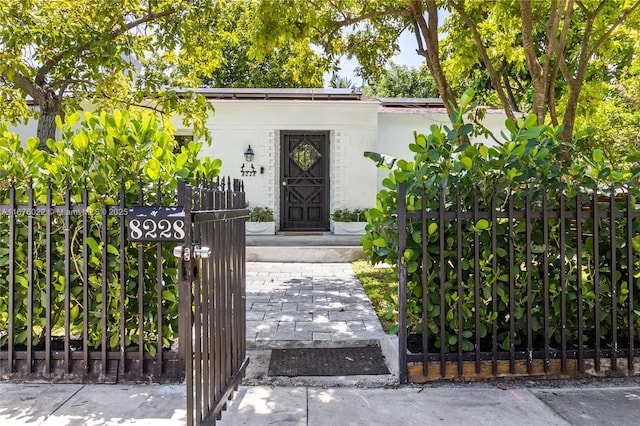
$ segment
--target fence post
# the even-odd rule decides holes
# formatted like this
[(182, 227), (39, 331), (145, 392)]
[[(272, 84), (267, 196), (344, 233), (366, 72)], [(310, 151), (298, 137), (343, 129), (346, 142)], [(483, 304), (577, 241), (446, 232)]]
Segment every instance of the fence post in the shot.
[[(179, 362), (183, 365), (190, 353), (186, 352), (192, 341), (191, 330), (191, 319), (192, 313), (191, 304), (191, 283), (188, 269), (188, 265), (185, 265), (184, 258), (179, 258), (178, 275), (178, 317), (178, 352)], [(178, 204), (184, 206), (185, 240), (183, 244), (183, 250), (191, 247), (191, 211), (192, 195), (190, 186), (185, 186), (184, 182), (180, 182), (178, 192)]]
[(406, 263), (404, 259), (404, 253), (406, 249), (406, 187), (405, 183), (399, 183), (398, 188), (398, 275), (399, 282), (398, 289), (398, 322), (399, 326), (398, 330), (399, 350), (399, 383), (406, 383), (408, 379), (407, 352), (407, 320), (406, 309), (407, 287), (407, 274)]

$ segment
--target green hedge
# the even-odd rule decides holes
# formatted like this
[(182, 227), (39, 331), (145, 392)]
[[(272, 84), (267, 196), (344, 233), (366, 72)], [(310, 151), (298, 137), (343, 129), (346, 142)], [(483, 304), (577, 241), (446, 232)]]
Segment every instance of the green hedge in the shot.
[[(120, 205), (120, 191), (124, 189), (126, 205), (136, 205), (141, 191), (145, 205), (156, 205), (156, 188), (160, 185), (163, 205), (175, 205), (178, 179), (193, 180), (196, 175), (210, 177), (218, 175), (221, 161), (198, 157), (202, 143), (192, 142), (178, 151), (171, 132), (161, 127), (153, 115), (123, 111), (110, 113), (70, 115), (65, 122), (57, 121), (61, 139), (47, 141), (47, 151), (37, 150), (38, 139), (29, 138), (24, 147), (17, 135), (9, 132), (6, 124), (0, 124), (0, 204), (8, 206), (11, 185), (15, 186), (17, 206), (27, 205), (29, 186), (33, 187), (35, 205), (46, 206), (49, 186), (53, 205), (64, 206), (65, 191), (69, 188), (72, 206), (82, 205), (83, 188), (87, 188), (88, 236), (88, 283), (83, 280), (83, 224), (81, 215), (71, 215), (71, 270), (69, 283), (64, 280), (64, 215), (52, 215), (51, 303), (52, 331), (54, 335), (64, 334), (65, 290), (69, 286), (71, 331), (74, 336), (80, 336), (84, 319), (88, 319), (88, 345), (100, 348), (104, 330), (100, 326), (104, 303), (108, 317), (107, 341), (111, 350), (120, 348), (121, 287), (125, 290), (126, 350), (136, 350), (138, 343), (138, 244), (128, 242), (124, 252), (120, 252), (119, 241), (121, 230), (119, 216), (107, 216), (106, 240), (101, 239), (102, 217), (100, 213), (106, 207)], [(14, 343), (19, 345), (27, 341), (28, 247), (27, 215), (19, 213), (16, 217), (15, 256), (15, 288)], [(46, 315), (46, 216), (34, 216), (34, 251), (33, 345), (40, 343), (45, 335)], [(146, 243), (143, 258), (144, 290), (144, 333), (145, 349), (153, 354), (157, 351), (156, 274), (156, 248)], [(177, 334), (177, 263), (171, 252), (171, 245), (165, 244), (162, 249), (163, 267), (163, 346), (169, 346)], [(8, 338), (9, 215), (0, 213), (0, 347), (6, 346)], [(105, 245), (107, 253), (107, 300), (102, 300), (102, 252)], [(120, 262), (124, 258), (126, 282), (120, 282)], [(83, 286), (88, 286), (89, 300), (83, 300)]]
[[(605, 196), (615, 192), (628, 193), (635, 199), (634, 208), (638, 208), (640, 167), (630, 171), (615, 171), (605, 164), (600, 151), (594, 151), (591, 157), (582, 156), (557, 140), (562, 129), (536, 125), (535, 115), (516, 121), (507, 120), (502, 143), (491, 147), (480, 144), (456, 146), (457, 136), (479, 131), (475, 125), (458, 122), (453, 129), (433, 125), (427, 135), (417, 134), (410, 148), (415, 154), (413, 160), (397, 160), (377, 197), (377, 206), (367, 212), (368, 223), (363, 240), (365, 254), (371, 262), (398, 263), (397, 184), (404, 181), (407, 186), (407, 209), (420, 210), (421, 194), (426, 193), (428, 210), (437, 210), (443, 195), (446, 210), (454, 211), (458, 197), (463, 211), (472, 212), (476, 196), (480, 211), (491, 209), (491, 196), (495, 191), (497, 209), (506, 210), (510, 193), (514, 211), (522, 210), (528, 196), (534, 211), (541, 211), (547, 193), (547, 210), (559, 210), (560, 193), (565, 194), (567, 210), (576, 208), (575, 194), (580, 193), (584, 203), (591, 204), (595, 188)], [(428, 325), (430, 335), (437, 336), (436, 347), (440, 347), (440, 311), (444, 310), (446, 351), (457, 351), (459, 331), (463, 333), (462, 350), (473, 350), (476, 333), (483, 339), (489, 338), (495, 319), (499, 328), (499, 343), (505, 350), (509, 349), (509, 270), (513, 272), (515, 285), (514, 299), (515, 345), (521, 348), (527, 335), (527, 231), (525, 219), (513, 221), (511, 233), (508, 219), (499, 219), (495, 230), (490, 221), (466, 221), (462, 228), (462, 257), (458, 257), (456, 220), (445, 221), (445, 264), (440, 264), (440, 232), (437, 219), (428, 223), (427, 271), (428, 287)], [(582, 269), (577, 270), (576, 227), (566, 220), (566, 252), (562, 260), (560, 250), (560, 220), (550, 219), (547, 248), (541, 219), (530, 221), (532, 260), (530, 270), (532, 283), (530, 300), (534, 341), (544, 339), (544, 300), (549, 299), (549, 336), (556, 345), (561, 335), (561, 294), (560, 269), (564, 268), (567, 281), (567, 338), (571, 345), (595, 343), (595, 300), (600, 299), (600, 338), (608, 338), (612, 330), (612, 302), (616, 300), (618, 337), (623, 341), (629, 334), (629, 287), (634, 287), (634, 308), (632, 328), (636, 327), (635, 340), (640, 334), (640, 219), (632, 222), (633, 259), (627, 257), (626, 219), (618, 219), (612, 224), (609, 218), (599, 218), (598, 262), (594, 256), (593, 219), (583, 219)], [(409, 222), (407, 249), (401, 256), (408, 269), (408, 331), (422, 333), (422, 238), (420, 221), (413, 220)], [(480, 324), (475, 325), (474, 238), (479, 238)], [(577, 336), (578, 274), (583, 278), (582, 294), (585, 319), (583, 336)], [(463, 291), (462, 323), (458, 322), (458, 270), (460, 264)], [(460, 118), (475, 107), (469, 95), (461, 101)], [(544, 291), (544, 252), (549, 258), (548, 293)], [(612, 264), (610, 238), (614, 226), (616, 262)], [(617, 293), (612, 295), (611, 266), (615, 266)], [(491, 242), (493, 233), (497, 241), (495, 271)], [(514, 262), (510, 263), (508, 253), (510, 239), (514, 249)], [(599, 271), (599, 293), (594, 288), (595, 271)], [(440, 303), (440, 289), (445, 286), (445, 306)], [(633, 265), (634, 279), (629, 283), (628, 264)], [(493, 288), (497, 293), (497, 310), (493, 310)], [(626, 211), (625, 202), (618, 199), (616, 207)], [(445, 268), (445, 280), (441, 283), (440, 268)], [(638, 166), (639, 155), (629, 159)]]

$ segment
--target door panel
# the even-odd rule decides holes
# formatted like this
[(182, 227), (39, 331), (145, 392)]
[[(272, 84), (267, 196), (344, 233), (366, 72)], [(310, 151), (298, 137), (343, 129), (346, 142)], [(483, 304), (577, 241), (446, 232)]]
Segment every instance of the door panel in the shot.
[(329, 223), (328, 201), (329, 197), (329, 132), (322, 132), (282, 131), (281, 136), (281, 230), (329, 230)]

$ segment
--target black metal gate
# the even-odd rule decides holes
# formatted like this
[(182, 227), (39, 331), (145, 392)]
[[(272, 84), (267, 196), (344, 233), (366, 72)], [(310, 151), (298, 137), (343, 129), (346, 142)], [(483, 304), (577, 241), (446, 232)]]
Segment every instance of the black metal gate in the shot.
[(329, 190), (329, 132), (303, 132), (289, 131), (282, 133), (282, 141), (281, 182), (282, 186), (281, 203), (282, 220), (281, 229), (286, 230), (329, 230), (329, 214), (328, 210)]
[[(192, 339), (184, 339), (185, 345), (179, 349), (185, 355), (186, 365), (187, 416), (188, 424), (214, 424), (241, 381), (249, 361), (246, 355), (245, 330), (245, 221), (248, 216), (241, 182), (236, 180), (231, 191), (225, 191), (224, 180), (221, 188), (206, 184), (196, 187), (186, 186), (183, 200), (192, 200), (185, 205), (185, 229), (192, 232), (186, 232), (184, 245), (176, 248), (174, 254), (180, 258), (179, 299), (193, 315), (183, 315), (179, 322), (181, 336), (192, 335)], [(227, 181), (226, 186), (231, 190), (231, 181)]]

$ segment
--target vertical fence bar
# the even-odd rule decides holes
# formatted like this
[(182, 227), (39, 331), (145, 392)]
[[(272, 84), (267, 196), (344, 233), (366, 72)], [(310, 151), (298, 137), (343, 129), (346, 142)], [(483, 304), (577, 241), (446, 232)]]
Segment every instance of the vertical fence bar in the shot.
[(544, 247), (543, 256), (543, 293), (544, 317), (543, 321), (544, 339), (544, 370), (546, 374), (549, 370), (550, 360), (549, 347), (550, 343), (549, 332), (549, 306), (550, 302), (549, 287), (549, 253), (550, 249), (549, 242), (549, 219), (548, 198), (547, 189), (543, 186), (541, 189), (541, 193), (543, 197), (543, 209), (542, 213), (543, 231), (543, 243)]
[(64, 295), (65, 299), (64, 306), (65, 313), (64, 318), (64, 328), (65, 332), (64, 341), (64, 371), (68, 373), (71, 372), (71, 359), (70, 336), (70, 279), (71, 245), (70, 232), (71, 224), (70, 220), (71, 204), (71, 198), (69, 182), (66, 182), (65, 194), (64, 223), (64, 277), (65, 281), (64, 290)]
[[(492, 190), (491, 199), (491, 209), (490, 213), (492, 226), (491, 239), (492, 267), (493, 278), (492, 285), (492, 313), (498, 313), (497, 288), (497, 279), (498, 275), (497, 260), (497, 225), (496, 202), (496, 190), (494, 186)], [(497, 376), (497, 349), (498, 331), (497, 318), (492, 319), (492, 374)]]
[(567, 288), (565, 267), (566, 247), (566, 216), (565, 195), (564, 188), (561, 188), (559, 209), (560, 233), (559, 276), (561, 288), (561, 371), (566, 373), (567, 359), (567, 311)]
[[(194, 349), (193, 353), (194, 363), (194, 378), (199, 379), (194, 381), (195, 391), (195, 408), (198, 421), (201, 422), (203, 418), (203, 385), (202, 381), (203, 359), (202, 343), (203, 337), (203, 302), (202, 290), (205, 285), (199, 273), (196, 277), (194, 273), (192, 284), (193, 286), (194, 308), (194, 327), (193, 331), (194, 337)], [(199, 223), (194, 223), (193, 229), (194, 231), (194, 242), (198, 241), (199, 227)], [(194, 259), (195, 265), (201, 265), (202, 261)]]
[[(138, 242), (138, 284), (137, 288), (138, 314), (138, 363), (139, 373), (142, 377), (144, 374), (144, 287), (145, 283), (144, 278), (144, 253), (145, 243), (141, 242)], [(139, 184), (138, 199), (138, 205), (142, 206), (144, 202), (143, 184), (140, 180)]]
[[(224, 325), (225, 329), (225, 348), (224, 352), (226, 369), (225, 378), (225, 384), (229, 380), (233, 373), (232, 368), (232, 358), (229, 353), (232, 347), (231, 334), (231, 316), (232, 278), (231, 250), (225, 250), (225, 268), (226, 274), (225, 278), (224, 293), (225, 298), (224, 309), (225, 321)], [(228, 220), (224, 222), (225, 247), (230, 247), (232, 244), (231, 238), (232, 238), (231, 230)], [(228, 181), (225, 203), (225, 210), (230, 207), (232, 199), (232, 189), (230, 177), (226, 180)]]
[[(202, 391), (202, 366), (203, 362), (202, 355), (202, 344), (203, 314), (202, 310), (203, 300), (202, 292), (204, 283), (200, 275), (194, 273), (192, 282), (194, 302), (194, 326), (193, 330), (194, 340), (194, 349), (193, 353), (194, 361), (194, 377), (199, 379), (194, 381), (195, 391), (195, 409), (197, 416), (198, 422), (202, 421), (203, 415), (202, 402), (203, 398)], [(202, 189), (199, 185), (195, 190), (194, 199), (194, 211), (200, 210), (202, 207), (201, 199)], [(200, 225), (195, 218), (192, 229), (193, 231), (193, 244), (200, 243)], [(195, 258), (191, 261), (197, 266), (201, 266), (201, 261)]]
[[(206, 390), (209, 400), (208, 407), (213, 407), (216, 401), (215, 372), (215, 366), (219, 355), (215, 351), (215, 329), (216, 325), (215, 312), (215, 295), (217, 291), (214, 270), (214, 265), (215, 253), (207, 261), (203, 263), (203, 279), (206, 283), (210, 283), (210, 290), (208, 296), (208, 303), (209, 323), (207, 332), (208, 336), (208, 349), (209, 353), (208, 362), (208, 373)], [(222, 247), (216, 245), (215, 241), (213, 221), (208, 221), (204, 224), (207, 244), (211, 248), (213, 253), (222, 249)], [(207, 192), (207, 209), (214, 209), (215, 205), (215, 183), (211, 180), (209, 183), (209, 189)]]
[(15, 187), (15, 182), (12, 181), (10, 189), (10, 201), (9, 224), (9, 266), (8, 289), (8, 337), (7, 341), (8, 349), (8, 372), (10, 376), (14, 371), (15, 354), (14, 343), (15, 330), (14, 329), (15, 307), (15, 244), (16, 210)]
[[(186, 367), (186, 338), (189, 325), (186, 316), (189, 315), (190, 309), (186, 304), (188, 298), (186, 292), (186, 286), (183, 278), (184, 274), (181, 258), (178, 261), (178, 345), (178, 357), (181, 363)], [(183, 180), (179, 180), (177, 186), (177, 205), (183, 208), (185, 215), (184, 224), (185, 235), (190, 235), (190, 230), (187, 226), (186, 189), (186, 182)]]
[[(227, 309), (228, 305), (229, 265), (229, 253), (224, 249), (220, 256), (221, 268), (217, 289), (220, 293), (220, 303), (219, 307), (221, 320), (219, 326), (220, 336), (221, 340), (220, 345), (220, 362), (222, 370), (221, 379), (221, 391), (224, 390), (230, 370), (228, 353), (229, 343), (227, 333), (228, 313)], [(228, 229), (225, 221), (221, 221), (219, 229), (222, 247), (228, 247), (229, 241)], [(220, 195), (220, 209), (227, 209), (227, 188), (229, 187), (226, 182), (225, 178), (222, 178), (223, 186)]]
[[(479, 232), (474, 232), (474, 298), (475, 316), (474, 320), (475, 324), (475, 363), (476, 373), (479, 374), (481, 367), (481, 359), (480, 354), (481, 350), (480, 345), (480, 296), (479, 259), (480, 255), (479, 240)], [(478, 187), (474, 185), (473, 198), (473, 222), (474, 226), (477, 225), (479, 218), (478, 191)]]
[(441, 377), (445, 377), (446, 367), (446, 343), (445, 320), (445, 283), (446, 279), (445, 262), (445, 198), (445, 190), (443, 185), (440, 185), (439, 190), (439, 209), (438, 213), (439, 219), (439, 258), (440, 300), (440, 369)]
[[(241, 218), (240, 229), (238, 229), (238, 238), (240, 242), (239, 248), (239, 267), (241, 283), (240, 289), (241, 293), (238, 303), (239, 303), (240, 315), (238, 320), (240, 326), (238, 335), (239, 341), (239, 363), (244, 364), (246, 358), (248, 363), (246, 351), (246, 239), (245, 234), (247, 217)], [(243, 181), (239, 181), (239, 193), (236, 208), (245, 208), (245, 197)]]
[(422, 278), (421, 276), (422, 284), (422, 335), (423, 373), (426, 377), (428, 373), (428, 356), (429, 348), (428, 341), (429, 337), (428, 320), (428, 287), (428, 268), (427, 264), (428, 254), (428, 239), (427, 212), (427, 195), (426, 191), (423, 187), (421, 197), (421, 215), (420, 213), (421, 223), (422, 251)]
[(634, 357), (635, 349), (634, 340), (635, 336), (634, 331), (634, 297), (635, 293), (634, 272), (634, 251), (632, 241), (634, 237), (633, 230), (633, 207), (631, 194), (627, 191), (626, 198), (626, 217), (627, 233), (626, 238), (628, 274), (628, 321), (629, 349), (627, 363), (628, 371), (634, 371)]
[[(185, 363), (187, 415), (187, 424), (190, 426), (194, 425), (194, 401), (193, 352), (192, 319), (192, 301), (191, 262), (187, 261), (183, 257), (180, 261), (179, 268), (179, 340), (179, 356)], [(183, 197), (185, 216), (185, 239), (183, 249), (186, 250), (190, 249), (192, 242), (192, 218), (191, 214), (192, 200), (192, 193), (190, 185), (184, 185)]]
[(611, 193), (609, 198), (610, 242), (610, 255), (611, 269), (610, 273), (611, 285), (611, 324), (612, 337), (611, 369), (617, 372), (618, 344), (617, 315), (617, 297), (618, 293), (617, 288), (616, 270), (617, 258), (616, 235), (616, 214), (615, 189), (611, 187)]
[[(203, 259), (200, 263), (200, 269), (199, 273), (202, 284), (202, 352), (204, 355), (202, 365), (203, 398), (205, 411), (208, 412), (211, 406), (211, 403), (208, 384), (210, 380), (209, 360), (210, 348), (209, 346), (210, 318), (211, 313), (209, 309), (210, 287), (209, 273), (208, 269), (209, 259)], [(207, 229), (209, 221), (197, 224), (197, 231), (200, 235), (195, 239), (200, 241), (201, 246), (209, 246)], [(203, 210), (210, 210), (209, 202), (211, 192), (205, 179), (202, 207)], [(200, 232), (201, 228), (205, 228), (203, 232)]]
[[(221, 306), (223, 302), (221, 295), (220, 287), (223, 276), (223, 259), (222, 250), (216, 250), (214, 254), (214, 280), (215, 284), (214, 297), (214, 338), (215, 342), (214, 351), (215, 355), (214, 364), (214, 397), (217, 401), (220, 396), (224, 385), (223, 374), (223, 362), (222, 325), (224, 321)], [(213, 224), (214, 247), (224, 247), (223, 236), (221, 231), (222, 223), (216, 220)], [(223, 204), (223, 199), (219, 181), (218, 182), (217, 189), (214, 193), (214, 209), (220, 209)]]
[[(233, 250), (228, 250), (227, 260), (228, 258), (228, 283), (227, 304), (227, 335), (228, 349), (225, 351), (228, 357), (228, 366), (227, 383), (233, 375), (233, 358), (231, 350), (233, 346), (232, 333), (232, 329), (233, 319), (232, 315), (233, 311), (233, 305), (234, 285)], [(228, 241), (228, 247), (233, 246), (233, 229), (231, 220), (225, 221)], [(226, 207), (227, 209), (232, 208), (233, 200), (233, 192), (230, 178), (228, 178), (227, 202)]]
[(9, 287), (8, 308), (9, 314), (7, 336), (7, 359), (9, 374), (13, 374), (14, 368), (15, 356), (13, 342), (15, 334), (14, 326), (15, 312), (15, 285), (16, 275), (15, 271), (16, 229), (16, 191), (15, 182), (12, 181), (9, 191)]
[(27, 370), (30, 375), (33, 371), (33, 305), (34, 283), (34, 228), (33, 224), (34, 216), (34, 200), (33, 183), (31, 180), (28, 185), (27, 240), (27, 302), (27, 341), (26, 354)]
[[(119, 276), (120, 286), (119, 297), (120, 319), (119, 323), (120, 337), (120, 355), (119, 370), (123, 375), (127, 370), (125, 346), (126, 348), (126, 307), (125, 303), (126, 299), (127, 280), (126, 269), (126, 231), (125, 210), (126, 201), (125, 184), (123, 180), (120, 190), (120, 221), (119, 250), (120, 254), (119, 259)], [(160, 328), (159, 333), (163, 332)], [(158, 348), (159, 352), (162, 349)]]
[(108, 348), (108, 304), (108, 289), (109, 285), (108, 278), (108, 264), (107, 247), (109, 242), (107, 230), (108, 222), (108, 206), (104, 202), (102, 206), (101, 225), (102, 254), (102, 261), (101, 271), (102, 283), (101, 320), (101, 352), (102, 374), (105, 375), (108, 373), (108, 360), (107, 356)]
[(601, 352), (600, 343), (600, 284), (599, 265), (600, 261), (599, 254), (599, 210), (598, 197), (599, 197), (597, 185), (595, 185), (593, 193), (592, 207), (593, 221), (593, 252), (594, 290), (595, 298), (594, 303), (595, 341), (595, 370), (600, 371)]
[(83, 240), (82, 247), (83, 255), (82, 259), (83, 269), (82, 273), (83, 279), (83, 288), (82, 292), (83, 296), (83, 342), (82, 344), (84, 368), (85, 373), (88, 373), (90, 368), (89, 349), (88, 340), (89, 320), (91, 309), (91, 302), (89, 296), (88, 267), (88, 252), (89, 250), (87, 242), (89, 237), (88, 206), (88, 197), (87, 180), (85, 179), (84, 181), (82, 197), (82, 212)]
[(582, 197), (580, 191), (577, 191), (576, 196), (576, 264), (578, 308), (578, 370), (584, 373), (584, 316), (583, 293), (582, 262), (583, 258), (582, 244), (583, 246), (582, 217)]
[(51, 183), (50, 180), (47, 184), (46, 203), (47, 207), (46, 214), (46, 262), (45, 295), (45, 375), (50, 377), (52, 371), (51, 364), (52, 315), (51, 300), (52, 294), (52, 207), (52, 198)]
[(406, 187), (405, 183), (399, 183), (398, 188), (398, 239), (399, 243), (398, 252), (398, 269), (399, 279), (398, 294), (399, 314), (398, 321), (399, 327), (398, 331), (399, 347), (399, 379), (400, 383), (406, 383), (408, 379), (407, 350), (407, 316), (406, 307), (407, 285), (407, 273), (406, 264), (403, 258), (406, 247), (406, 227), (407, 223), (406, 212)]
[(462, 376), (464, 363), (463, 356), (463, 304), (464, 294), (462, 284), (462, 208), (460, 187), (457, 185), (456, 192), (456, 246), (457, 259), (456, 274), (458, 301), (457, 300), (458, 322), (458, 339), (457, 343), (458, 349), (458, 374)]
[[(157, 242), (156, 261), (156, 317), (157, 343), (156, 360), (160, 368), (159, 373), (160, 377), (163, 373), (163, 293), (163, 264), (162, 260), (163, 254), (163, 242)], [(160, 181), (157, 187), (156, 206), (162, 206), (162, 186)], [(124, 218), (124, 207), (121, 208), (121, 222)], [(121, 227), (122, 231), (125, 228)]]
[(513, 375), (515, 372), (515, 281), (513, 268), (514, 262), (514, 242), (513, 244), (514, 226), (513, 197), (512, 191), (510, 188), (508, 198), (508, 229), (509, 234), (508, 243), (509, 273), (509, 327), (510, 371)]
[(533, 370), (533, 337), (532, 314), (532, 270), (533, 264), (532, 260), (531, 239), (531, 208), (531, 195), (532, 189), (530, 184), (527, 189), (525, 204), (525, 222), (526, 244), (526, 268), (527, 272), (526, 277), (527, 316), (527, 370), (528, 374), (531, 374)]

